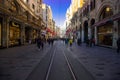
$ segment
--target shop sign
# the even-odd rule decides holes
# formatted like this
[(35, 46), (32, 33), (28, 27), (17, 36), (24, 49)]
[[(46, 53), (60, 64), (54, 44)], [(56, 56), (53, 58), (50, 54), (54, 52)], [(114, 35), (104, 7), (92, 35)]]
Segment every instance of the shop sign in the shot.
[(46, 30), (42, 30), (41, 33), (41, 34), (46, 35)]

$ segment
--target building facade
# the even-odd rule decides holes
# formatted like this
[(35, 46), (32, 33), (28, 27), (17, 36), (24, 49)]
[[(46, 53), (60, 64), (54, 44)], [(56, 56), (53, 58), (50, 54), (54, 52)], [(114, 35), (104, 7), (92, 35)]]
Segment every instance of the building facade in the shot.
[(52, 12), (52, 10), (50, 6), (45, 4), (42, 4), (43, 14), (43, 19), (46, 25), (47, 35), (46, 33), (47, 37), (53, 37), (54, 36), (55, 22), (53, 19)]
[[(71, 20), (71, 24), (72, 28), (75, 27), (76, 27), (76, 30), (74, 29), (72, 29), (76, 31), (76, 32), (79, 31), (79, 37), (80, 37), (82, 42), (86, 42), (89, 38), (89, 40), (91, 39), (95, 39), (96, 46), (97, 45), (109, 47), (116, 48), (116, 41), (120, 35), (120, 1), (118, 0), (110, 1), (112, 0), (85, 0), (85, 1), (82, 7), (77, 10), (74, 14)], [(78, 36), (78, 34), (75, 35)]]
[[(30, 42), (34, 43), (35, 42), (35, 38), (38, 36), (41, 29), (41, 25), (42, 19), (39, 15), (35, 15), (37, 14), (24, 2), (25, 0), (1, 0), (0, 3), (0, 47), (9, 47), (19, 45), (23, 45)], [(26, 0), (29, 3), (30, 0)]]

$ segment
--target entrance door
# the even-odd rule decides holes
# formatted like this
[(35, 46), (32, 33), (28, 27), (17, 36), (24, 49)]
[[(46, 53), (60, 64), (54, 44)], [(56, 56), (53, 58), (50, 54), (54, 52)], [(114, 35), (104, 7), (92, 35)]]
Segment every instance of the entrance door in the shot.
[(88, 23), (89, 22), (85, 21), (84, 26), (84, 41), (85, 43), (88, 39)]

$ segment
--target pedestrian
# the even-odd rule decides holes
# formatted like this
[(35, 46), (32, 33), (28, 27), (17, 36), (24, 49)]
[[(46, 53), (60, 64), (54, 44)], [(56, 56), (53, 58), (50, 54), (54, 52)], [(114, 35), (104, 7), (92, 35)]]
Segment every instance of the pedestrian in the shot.
[(117, 53), (119, 53), (120, 51), (120, 36), (117, 41)]
[(54, 43), (54, 39), (52, 37), (51, 42), (52, 47)]
[(82, 45), (81, 44), (81, 39), (79, 37), (77, 41), (78, 46)]
[(29, 44), (33, 43), (32, 42), (30, 38), (29, 40)]
[(39, 36), (36, 40), (37, 46), (39, 50), (41, 45), (41, 40)]
[(50, 46), (50, 43), (51, 39), (49, 37), (47, 41)]
[(44, 37), (42, 37), (41, 40), (41, 47), (43, 51), (44, 48)]
[(90, 41), (88, 38), (86, 41), (86, 45), (88, 48)]
[(91, 38), (89, 41), (89, 46), (92, 47), (93, 43), (93, 39)]
[(65, 41), (65, 45), (68, 46), (68, 38), (66, 38)]
[(73, 42), (73, 40), (71, 39), (69, 39), (69, 43), (70, 47), (72, 46)]
[(93, 37), (92, 42), (93, 46), (95, 46), (95, 39)]

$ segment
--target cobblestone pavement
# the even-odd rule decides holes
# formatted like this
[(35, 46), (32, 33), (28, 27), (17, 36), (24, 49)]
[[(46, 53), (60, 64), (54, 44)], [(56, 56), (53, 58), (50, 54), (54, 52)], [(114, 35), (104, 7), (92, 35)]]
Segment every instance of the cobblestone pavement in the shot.
[(31, 71), (35, 68), (42, 58), (43, 57), (45, 56), (47, 52), (47, 51), (51, 48), (46, 45), (45, 44), (45, 49), (43, 50), (37, 50), (39, 49), (35, 46), (37, 45), (28, 45), (26, 46), (16, 47), (5, 49), (1, 49), (0, 52), (0, 80), (25, 80)]
[[(97, 80), (120, 80), (120, 54), (117, 54), (115, 49), (100, 47), (96, 46), (92, 47), (86, 47), (84, 44), (80, 46), (77, 46), (75, 43), (71, 48), (69, 47), (67, 48), (70, 53), (88, 70), (96, 79)], [(37, 65), (40, 61), (47, 53), (50, 49), (50, 47), (49, 45), (45, 45), (45, 49), (43, 50), (38, 50), (36, 46), (37, 45), (28, 45), (26, 46), (16, 47), (5, 49), (1, 49), (0, 52), (0, 80), (25, 80), (27, 77)], [(65, 45), (62, 43), (61, 43), (61, 44)]]
[(116, 50), (114, 49), (102, 47), (96, 46), (90, 47), (86, 47), (85, 44), (80, 45), (82, 46), (77, 46), (75, 43), (69, 51), (77, 58), (78, 58), (79, 62), (82, 63), (85, 68), (89, 70), (87, 71), (90, 71), (92, 75), (97, 79), (95, 80), (120, 80), (120, 54), (117, 54)]

